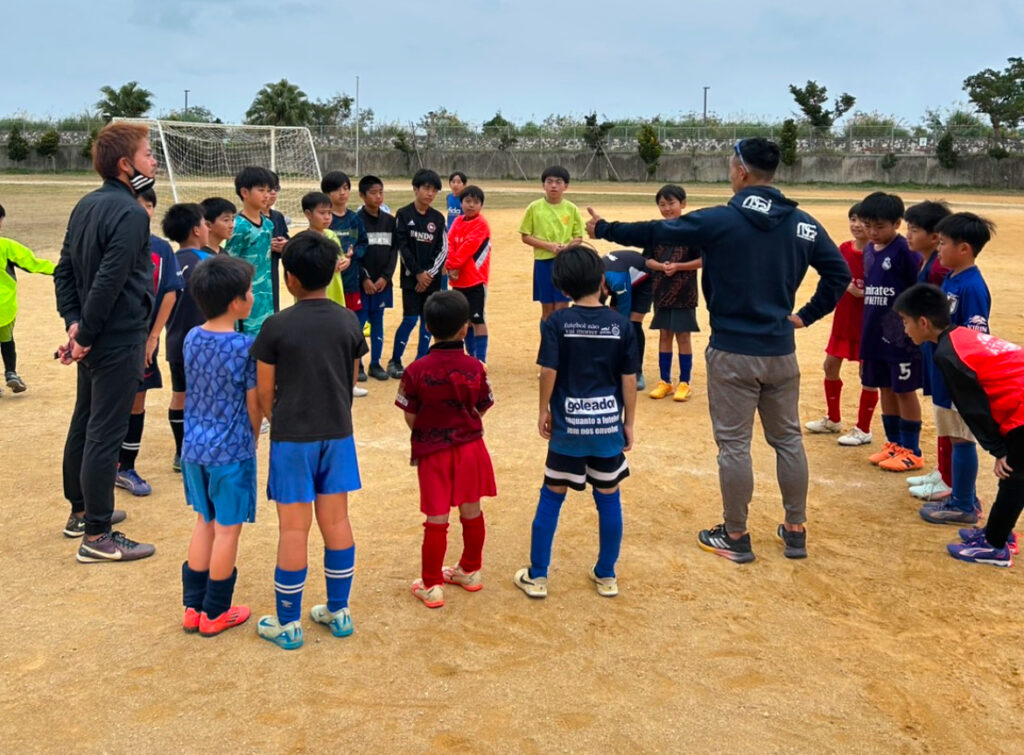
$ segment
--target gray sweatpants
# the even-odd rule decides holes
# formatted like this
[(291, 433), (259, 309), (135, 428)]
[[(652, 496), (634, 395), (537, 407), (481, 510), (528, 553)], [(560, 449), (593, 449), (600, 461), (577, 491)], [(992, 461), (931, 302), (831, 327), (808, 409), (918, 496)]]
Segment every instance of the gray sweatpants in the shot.
[(806, 501), (808, 486), (808, 470), (798, 412), (799, 384), (800, 373), (795, 353), (782, 356), (761, 357), (731, 353), (707, 347), (706, 354), (709, 410), (718, 453), (720, 486), (723, 502), (723, 518), (728, 533), (746, 532), (748, 509), (753, 493), (753, 474), (750, 450), (755, 409), (760, 416), (766, 440), (776, 451), (778, 483), (782, 494), (786, 524), (803, 524), (806, 520)]

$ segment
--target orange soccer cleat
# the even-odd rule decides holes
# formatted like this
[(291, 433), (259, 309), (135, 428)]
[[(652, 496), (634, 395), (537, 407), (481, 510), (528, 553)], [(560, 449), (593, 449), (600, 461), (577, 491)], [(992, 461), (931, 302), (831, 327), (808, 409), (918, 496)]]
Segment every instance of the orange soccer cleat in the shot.
[(923, 456), (916, 455), (909, 449), (903, 448), (899, 448), (896, 454), (890, 459), (881, 461), (878, 465), (881, 469), (893, 472), (908, 472), (922, 469), (924, 465), (924, 461)]
[(901, 449), (898, 443), (894, 442), (886, 442), (882, 447), (882, 449), (867, 458), (872, 464), (877, 465), (896, 456)]

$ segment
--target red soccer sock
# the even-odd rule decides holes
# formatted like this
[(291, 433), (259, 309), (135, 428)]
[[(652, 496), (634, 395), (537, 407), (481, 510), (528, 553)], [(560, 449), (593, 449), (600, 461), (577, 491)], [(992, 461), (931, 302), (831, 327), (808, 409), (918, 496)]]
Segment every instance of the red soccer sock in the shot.
[(422, 548), (422, 578), (426, 588), (443, 584), (443, 576), (442, 572), (447, 546), (447, 539), (448, 523), (440, 523), (424, 522), (424, 536)]
[(841, 379), (832, 380), (826, 378), (824, 381), (824, 389), (827, 407), (827, 411), (828, 419), (833, 422), (841, 422), (840, 402), (843, 383)]
[(937, 439), (937, 464), (942, 480), (947, 486), (952, 487), (951, 468), (952, 470), (952, 445), (951, 438), (947, 436), (939, 436)]
[(879, 399), (879, 391), (862, 389), (859, 404), (857, 427), (865, 433), (870, 433), (871, 424), (874, 411)]
[(482, 551), (484, 544), (486, 530), (483, 513), (471, 519), (460, 518), (463, 535), (463, 553), (459, 564), (464, 572), (471, 572), (479, 570), (482, 565)]

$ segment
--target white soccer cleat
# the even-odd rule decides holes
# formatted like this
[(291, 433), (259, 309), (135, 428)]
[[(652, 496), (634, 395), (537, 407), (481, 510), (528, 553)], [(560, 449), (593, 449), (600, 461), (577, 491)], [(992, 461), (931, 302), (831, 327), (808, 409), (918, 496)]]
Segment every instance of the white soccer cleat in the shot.
[(848, 432), (837, 439), (838, 444), (844, 446), (860, 446), (872, 443), (873, 437), (871, 433), (862, 431), (859, 427), (855, 426)]
[(367, 396), (369, 392), (368, 389), (357, 386), (353, 386), (353, 397), (363, 397)]
[(922, 500), (929, 501), (937, 501), (946, 498), (951, 495), (952, 489), (940, 479), (938, 481), (910, 487), (909, 491), (911, 495)]
[(837, 433), (841, 431), (842, 427), (841, 423), (832, 421), (826, 417), (805, 423), (805, 427), (809, 432), (816, 433)]
[(941, 474), (938, 470), (934, 470), (928, 474), (908, 477), (906, 479), (907, 484), (912, 487), (932, 484), (938, 482), (942, 482), (942, 478)]

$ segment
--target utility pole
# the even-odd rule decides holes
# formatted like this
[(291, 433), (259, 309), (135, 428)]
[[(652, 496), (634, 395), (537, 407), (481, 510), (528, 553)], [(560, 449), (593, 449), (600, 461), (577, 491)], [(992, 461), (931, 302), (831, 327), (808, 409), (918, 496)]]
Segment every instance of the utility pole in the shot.
[(356, 78), (355, 101), (355, 125), (356, 129), (355, 136), (355, 172), (357, 176), (360, 175), (359, 158), (359, 143), (360, 121), (359, 94), (359, 77), (357, 74)]
[(188, 115), (188, 96), (190, 92), (190, 89), (184, 89), (185, 100), (184, 111), (184, 116), (187, 117)]
[(710, 88), (710, 86), (703, 86), (703, 125), (706, 126), (707, 124), (707, 103), (708, 91)]

